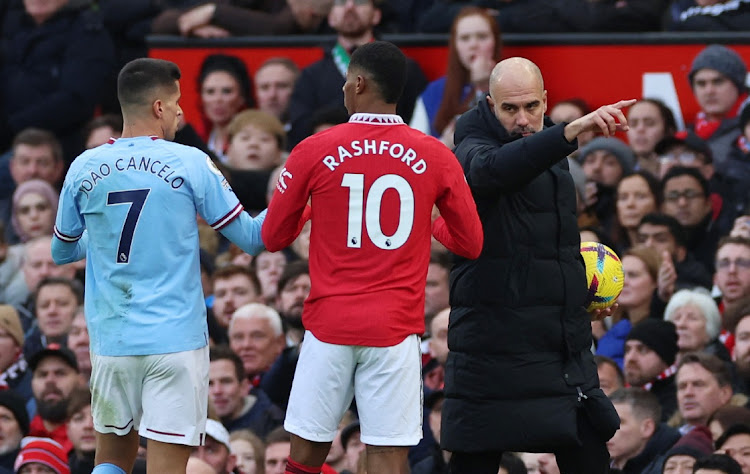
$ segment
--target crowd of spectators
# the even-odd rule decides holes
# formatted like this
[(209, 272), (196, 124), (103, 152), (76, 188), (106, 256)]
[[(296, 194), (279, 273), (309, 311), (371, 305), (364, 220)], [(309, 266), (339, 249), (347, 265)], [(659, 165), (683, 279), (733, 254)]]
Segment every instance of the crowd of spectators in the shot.
[[(88, 382), (91, 372), (83, 299), (84, 264), (54, 265), (49, 247), (64, 172), (79, 152), (116, 140), (123, 126), (113, 88), (117, 71), (127, 60), (147, 54), (147, 34), (208, 38), (246, 35), (327, 34), (323, 59), (301, 69), (288, 57), (271, 57), (252, 72), (238, 56), (212, 53), (202, 62), (198, 79), (201, 119), (182, 125), (175, 140), (204, 150), (224, 173), (246, 209), (255, 214), (266, 207), (289, 150), (306, 137), (348, 120), (341, 90), (351, 51), (384, 33), (448, 33), (446, 74), (430, 83), (415, 61), (410, 61), (407, 85), (397, 109), (406, 122), (452, 147), (454, 120), (487, 93), (489, 72), (502, 55), (502, 32), (750, 31), (750, 0), (266, 0), (218, 0), (212, 4), (196, 0), (0, 0), (0, 473), (21, 471), (37, 463), (57, 473), (91, 473), (95, 447)], [(695, 58), (685, 76), (702, 111), (679, 131), (673, 111), (657, 98), (643, 97), (627, 111), (630, 129), (624, 139), (579, 136), (579, 149), (568, 158), (578, 194), (581, 238), (609, 244), (622, 258), (626, 279), (618, 307), (609, 319), (592, 323), (600, 382), (621, 417), (621, 428), (608, 445), (614, 473), (690, 473), (695, 462), (719, 451), (737, 460), (744, 474), (750, 473), (750, 106), (745, 106), (747, 63), (731, 48), (710, 44)], [(310, 223), (289, 249), (251, 257), (224, 240), (205, 223), (201, 223), (201, 277), (211, 338), (209, 408), (206, 445), (196, 449), (187, 472), (283, 473), (291, 442), (282, 425), (304, 330), (301, 313), (311, 285), (307, 263)], [(425, 397), (424, 440), (409, 453), (412, 473), (447, 473), (447, 454), (438, 448), (448, 332), (450, 255), (435, 241), (427, 273), (423, 367)], [(355, 405), (341, 422), (323, 472), (365, 472)], [(500, 473), (557, 473), (553, 454), (520, 453), (504, 457)], [(590, 112), (585, 96), (548, 104), (548, 115), (556, 122), (573, 120)], [(145, 473), (145, 446), (143, 442), (136, 471)]]

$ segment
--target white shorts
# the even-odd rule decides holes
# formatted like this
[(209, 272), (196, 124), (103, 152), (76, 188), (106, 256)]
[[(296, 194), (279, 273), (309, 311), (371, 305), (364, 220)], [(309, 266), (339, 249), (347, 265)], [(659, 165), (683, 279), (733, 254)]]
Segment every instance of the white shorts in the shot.
[(91, 353), (92, 371), (90, 384), (92, 395), (92, 415), (96, 431), (102, 433), (114, 433), (121, 436), (135, 429), (143, 437), (166, 443), (196, 446), (201, 445), (204, 438), (207, 413), (209, 358), (209, 348), (206, 346), (197, 350), (163, 354), (136, 356), (102, 356)]
[(417, 444), (422, 437), (422, 388), (420, 338), (413, 334), (393, 347), (371, 347), (328, 344), (317, 339), (310, 331), (306, 331), (295, 373), (284, 425), (286, 430), (307, 440), (317, 442), (329, 442), (334, 439), (341, 418), (355, 396), (359, 416), (362, 442), (369, 445), (382, 446), (412, 446)]

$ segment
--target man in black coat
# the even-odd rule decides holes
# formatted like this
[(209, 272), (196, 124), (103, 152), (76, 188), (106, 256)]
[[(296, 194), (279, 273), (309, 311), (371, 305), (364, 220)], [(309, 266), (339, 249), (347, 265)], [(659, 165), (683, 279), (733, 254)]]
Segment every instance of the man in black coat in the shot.
[(451, 473), (496, 474), (503, 451), (555, 452), (562, 474), (595, 474), (607, 471), (609, 457), (605, 443), (619, 427), (618, 415), (600, 388), (591, 348), (590, 316), (584, 308), (587, 287), (576, 217), (576, 193), (565, 157), (577, 149), (577, 135), (587, 131), (601, 131), (607, 136), (628, 128), (621, 109), (633, 104), (632, 100), (606, 106), (568, 124), (545, 121), (546, 93), (538, 66), (523, 58), (510, 58), (499, 63), (491, 73), (490, 95), (458, 120), (455, 136), (456, 151), (475, 199), (486, 237), (481, 256), (475, 261), (459, 260), (451, 274), (451, 310), (441, 442), (444, 449), (452, 452)]

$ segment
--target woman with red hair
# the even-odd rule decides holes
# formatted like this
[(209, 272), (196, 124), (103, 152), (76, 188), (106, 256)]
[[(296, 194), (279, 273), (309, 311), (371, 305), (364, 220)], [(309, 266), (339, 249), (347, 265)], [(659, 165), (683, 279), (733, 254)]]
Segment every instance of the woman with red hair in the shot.
[(435, 137), (442, 137), (443, 142), (451, 146), (454, 126), (456, 117), (475, 105), (476, 101), (488, 94), (490, 73), (500, 58), (501, 50), (501, 34), (495, 17), (483, 8), (470, 6), (462, 9), (454, 20), (451, 29), (447, 70), (446, 75), (430, 83), (417, 101), (411, 126)]

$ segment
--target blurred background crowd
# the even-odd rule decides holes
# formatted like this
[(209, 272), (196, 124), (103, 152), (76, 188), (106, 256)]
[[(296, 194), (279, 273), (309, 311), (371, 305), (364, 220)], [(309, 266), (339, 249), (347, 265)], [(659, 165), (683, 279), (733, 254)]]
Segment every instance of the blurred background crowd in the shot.
[[(202, 39), (256, 36), (320, 36), (323, 58), (302, 66), (290, 57), (273, 56), (251, 70), (242, 58), (220, 50), (200, 58), (195, 84), (184, 81), (181, 87), (197, 89), (199, 114), (185, 117), (175, 140), (202, 149), (220, 167), (248, 212), (255, 214), (266, 207), (289, 149), (310, 135), (348, 120), (341, 89), (352, 50), (384, 34), (443, 33), (446, 53), (444, 74), (428, 78), (414, 58), (410, 59), (407, 84), (397, 109), (407, 123), (452, 147), (455, 119), (487, 94), (490, 71), (503, 54), (503, 33), (623, 33), (667, 31), (728, 33), (750, 31), (750, 0), (216, 0), (0, 0), (0, 472), (26, 472), (36, 463), (56, 473), (91, 473), (95, 448), (88, 385), (91, 368), (83, 302), (84, 265), (55, 265), (49, 252), (59, 190), (67, 167), (80, 152), (116, 140), (123, 126), (115, 93), (117, 71), (129, 60), (148, 55), (150, 34)], [(696, 461), (716, 452), (728, 455), (750, 474), (750, 111), (747, 105), (747, 60), (731, 47), (706, 43), (677, 80), (688, 82), (700, 113), (686, 118), (658, 97), (642, 97), (626, 112), (631, 129), (617, 138), (580, 137), (578, 151), (568, 158), (579, 198), (578, 215), (582, 241), (602, 241), (620, 255), (627, 276), (615, 315), (592, 324), (601, 384), (618, 411), (623, 425), (608, 445), (614, 473), (688, 473)], [(290, 435), (281, 428), (304, 329), (301, 314), (309, 288), (309, 226), (287, 250), (250, 257), (201, 222), (201, 271), (211, 339), (210, 416), (206, 445), (196, 449), (190, 472), (284, 473)], [(447, 473), (446, 454), (439, 449), (443, 370), (447, 355), (450, 255), (435, 241), (427, 275), (423, 353), (425, 404), (424, 440), (409, 453), (412, 473)], [(355, 405), (341, 423), (324, 472), (365, 473)], [(553, 454), (518, 453), (505, 455), (500, 473), (558, 473)], [(549, 103), (547, 113), (554, 122), (572, 121), (599, 106), (583, 95)], [(596, 80), (558, 77), (545, 71), (551, 90), (556, 82)]]

